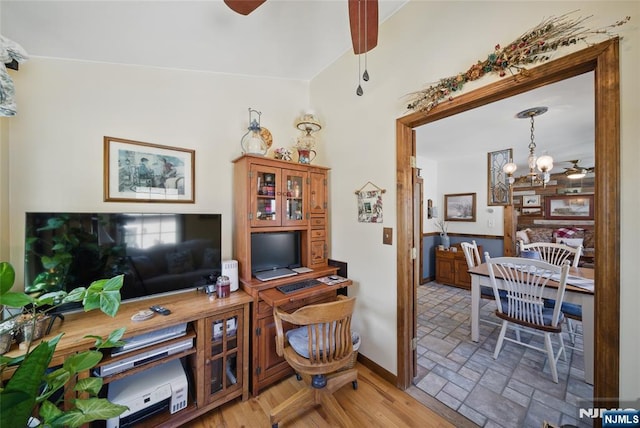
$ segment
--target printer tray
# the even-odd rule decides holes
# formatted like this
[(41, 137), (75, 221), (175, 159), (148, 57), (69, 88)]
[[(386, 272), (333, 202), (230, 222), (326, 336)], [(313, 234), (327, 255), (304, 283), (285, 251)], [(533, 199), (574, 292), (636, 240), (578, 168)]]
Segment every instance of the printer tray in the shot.
[(131, 427), (152, 416), (159, 413), (169, 410), (171, 397), (168, 398), (127, 416), (120, 419), (119, 428), (124, 428)]

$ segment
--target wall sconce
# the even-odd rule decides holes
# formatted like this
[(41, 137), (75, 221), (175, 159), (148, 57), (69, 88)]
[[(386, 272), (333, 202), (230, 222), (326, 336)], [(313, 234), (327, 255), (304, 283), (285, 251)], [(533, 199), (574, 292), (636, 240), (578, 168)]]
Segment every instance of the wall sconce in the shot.
[(260, 118), (262, 112), (249, 108), (249, 123), (248, 132), (241, 138), (241, 145), (243, 153), (263, 156), (267, 153), (268, 147), (261, 135)]

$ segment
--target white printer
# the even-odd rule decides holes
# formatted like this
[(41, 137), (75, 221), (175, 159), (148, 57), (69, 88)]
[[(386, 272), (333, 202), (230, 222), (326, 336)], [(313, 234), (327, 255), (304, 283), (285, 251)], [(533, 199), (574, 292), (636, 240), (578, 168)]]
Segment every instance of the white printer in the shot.
[(131, 426), (155, 414), (168, 410), (172, 414), (187, 407), (188, 383), (181, 361), (176, 359), (115, 381), (109, 384), (107, 397), (110, 402), (130, 407), (130, 408), (118, 417), (107, 420), (106, 428), (122, 428)]

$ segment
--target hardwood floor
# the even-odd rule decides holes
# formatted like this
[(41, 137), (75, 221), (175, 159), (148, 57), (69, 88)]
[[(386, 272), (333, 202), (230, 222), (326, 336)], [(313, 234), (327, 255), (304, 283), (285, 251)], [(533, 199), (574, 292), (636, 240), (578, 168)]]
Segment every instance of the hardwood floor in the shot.
[[(427, 428), (434, 427), (447, 428), (456, 426), (423, 405), (413, 397), (390, 384), (358, 362), (358, 390), (353, 390), (349, 384), (336, 392), (335, 396), (355, 426), (380, 427), (416, 427)], [(271, 408), (303, 387), (303, 383), (296, 380), (296, 376), (292, 376), (265, 390), (257, 397), (252, 397), (244, 402), (238, 399), (224, 405), (191, 422), (187, 425), (194, 428), (253, 427), (270, 427), (268, 414)], [(280, 427), (284, 428), (333, 427), (331, 418), (320, 407), (316, 408), (281, 422)]]

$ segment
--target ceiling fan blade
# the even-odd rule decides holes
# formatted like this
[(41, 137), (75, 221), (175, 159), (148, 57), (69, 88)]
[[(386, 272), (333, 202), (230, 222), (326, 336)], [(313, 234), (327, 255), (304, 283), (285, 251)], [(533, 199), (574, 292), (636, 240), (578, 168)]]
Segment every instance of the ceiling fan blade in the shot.
[(248, 15), (256, 9), (267, 0), (224, 0), (224, 3), (230, 8), (236, 12), (243, 15)]
[(348, 0), (351, 35), (354, 54), (358, 55), (369, 51), (377, 46), (378, 34), (378, 0)]

